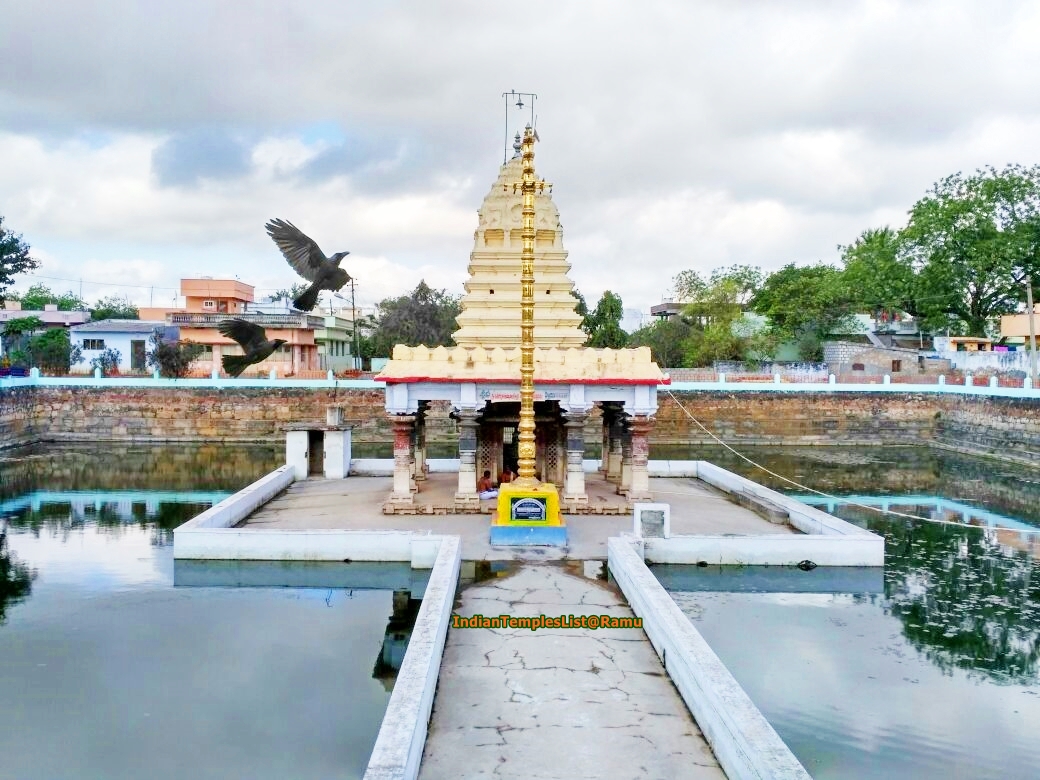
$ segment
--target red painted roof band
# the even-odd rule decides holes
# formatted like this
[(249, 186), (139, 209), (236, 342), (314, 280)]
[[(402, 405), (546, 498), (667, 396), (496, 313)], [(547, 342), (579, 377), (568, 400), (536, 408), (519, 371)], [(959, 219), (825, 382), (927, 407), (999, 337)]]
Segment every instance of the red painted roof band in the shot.
[[(446, 384), (517, 384), (518, 380), (498, 378), (490, 379), (477, 378), (451, 379), (443, 377), (404, 377), (382, 378), (378, 375), (373, 379), (389, 384), (404, 384), (426, 382)], [(617, 385), (670, 385), (670, 378), (665, 378), (661, 380), (637, 379), (604, 379), (600, 378), (587, 380), (565, 379), (535, 379), (535, 385), (542, 384)]]

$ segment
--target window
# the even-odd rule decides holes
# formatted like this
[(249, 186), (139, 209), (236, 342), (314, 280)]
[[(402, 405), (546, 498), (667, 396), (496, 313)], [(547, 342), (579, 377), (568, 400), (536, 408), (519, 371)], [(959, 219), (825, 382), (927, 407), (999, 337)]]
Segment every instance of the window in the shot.
[(213, 300), (203, 300), (203, 309), (216, 309), (216, 302)]
[(203, 359), (207, 360), (212, 361), (213, 353), (213, 345), (202, 345), (202, 351), (201, 351), (198, 359)]
[(85, 350), (94, 350), (99, 351), (105, 349), (105, 343), (103, 339), (84, 339), (82, 343), (82, 348)]
[(901, 372), (901, 360), (892, 360), (891, 365), (891, 369), (892, 373)]
[(852, 370), (855, 371), (864, 371), (865, 369), (864, 364), (862, 363), (853, 363), (852, 366)]

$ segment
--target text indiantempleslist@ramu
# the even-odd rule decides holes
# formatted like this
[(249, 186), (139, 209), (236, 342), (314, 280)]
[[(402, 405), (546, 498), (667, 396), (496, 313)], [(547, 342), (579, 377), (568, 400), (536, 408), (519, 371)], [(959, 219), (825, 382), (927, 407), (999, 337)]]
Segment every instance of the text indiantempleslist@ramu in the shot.
[(612, 629), (642, 628), (642, 617), (617, 617), (609, 615), (578, 615), (572, 614), (553, 616), (541, 615), (526, 617), (519, 617), (504, 615), (489, 617), (477, 614), (466, 618), (453, 613), (451, 628), (516, 629), (528, 629), (533, 631), (544, 628)]

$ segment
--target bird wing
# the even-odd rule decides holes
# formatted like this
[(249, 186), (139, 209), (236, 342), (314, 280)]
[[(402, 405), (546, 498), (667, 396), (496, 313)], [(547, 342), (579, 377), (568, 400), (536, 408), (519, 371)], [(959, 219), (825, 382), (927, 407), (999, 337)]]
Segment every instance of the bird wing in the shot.
[(311, 282), (316, 281), (323, 266), (327, 264), (328, 260), (315, 242), (289, 222), (279, 219), (273, 219), (265, 225), (266, 230), (292, 268), (301, 276)]
[(247, 353), (265, 345), (267, 341), (265, 329), (258, 325), (239, 318), (221, 320), (218, 325), (218, 329), (222, 335), (232, 339), (240, 345)]

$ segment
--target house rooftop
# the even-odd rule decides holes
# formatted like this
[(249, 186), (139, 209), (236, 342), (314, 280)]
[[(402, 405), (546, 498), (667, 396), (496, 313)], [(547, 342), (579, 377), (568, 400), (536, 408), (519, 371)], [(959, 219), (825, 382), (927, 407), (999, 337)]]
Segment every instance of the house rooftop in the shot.
[(106, 319), (104, 320), (94, 321), (75, 326), (76, 332), (107, 332), (130, 333), (151, 333), (158, 328), (164, 328), (168, 325), (163, 321), (134, 320), (122, 319)]

